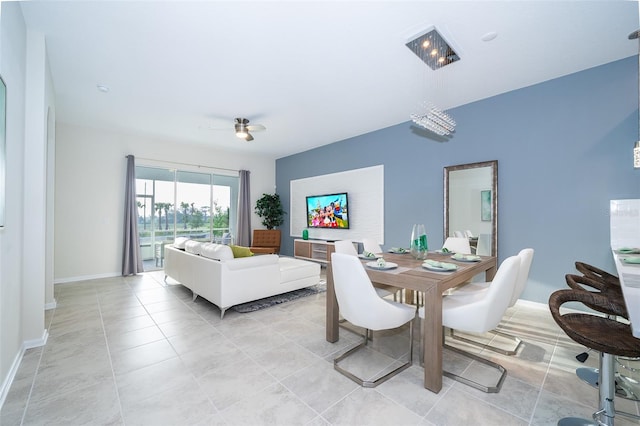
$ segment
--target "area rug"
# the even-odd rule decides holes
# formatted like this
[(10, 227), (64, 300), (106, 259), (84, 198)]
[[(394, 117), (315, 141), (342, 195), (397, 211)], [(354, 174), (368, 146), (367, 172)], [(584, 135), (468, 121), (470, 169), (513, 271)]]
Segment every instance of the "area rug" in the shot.
[(252, 312), (301, 298), (324, 292), (326, 291), (326, 284), (322, 282), (314, 286), (304, 288), (258, 300), (234, 306), (230, 309), (240, 313), (245, 313)]

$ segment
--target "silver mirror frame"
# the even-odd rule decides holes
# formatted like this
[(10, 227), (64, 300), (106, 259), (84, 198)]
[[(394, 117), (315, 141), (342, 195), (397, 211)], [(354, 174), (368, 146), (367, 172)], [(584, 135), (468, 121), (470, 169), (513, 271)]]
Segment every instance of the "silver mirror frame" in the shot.
[(492, 255), (497, 257), (498, 251), (498, 210), (497, 206), (498, 200), (498, 160), (481, 162), (450, 166), (444, 167), (444, 233), (443, 235), (445, 240), (450, 235), (449, 224), (449, 184), (450, 178), (449, 174), (452, 172), (477, 168), (490, 167), (492, 172), (491, 186), (492, 192), (491, 206), (492, 218), (492, 226), (491, 251)]

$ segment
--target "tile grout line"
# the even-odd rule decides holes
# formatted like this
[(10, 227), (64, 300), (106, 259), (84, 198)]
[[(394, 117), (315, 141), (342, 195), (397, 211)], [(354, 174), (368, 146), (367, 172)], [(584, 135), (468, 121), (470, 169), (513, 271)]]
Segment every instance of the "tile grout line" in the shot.
[[(102, 306), (101, 300), (98, 296), (98, 291), (96, 288), (96, 297), (98, 304), (98, 309), (100, 316), (100, 320), (102, 328), (103, 336), (105, 341), (106, 349), (112, 374), (112, 377), (117, 399), (119, 412), (120, 412), (120, 418), (122, 421), (124, 426), (126, 426), (126, 422), (124, 417), (124, 413), (122, 408), (122, 404), (119, 391), (112, 358), (103, 317)], [(127, 281), (123, 279), (123, 283), (130, 289), (131, 289)]]

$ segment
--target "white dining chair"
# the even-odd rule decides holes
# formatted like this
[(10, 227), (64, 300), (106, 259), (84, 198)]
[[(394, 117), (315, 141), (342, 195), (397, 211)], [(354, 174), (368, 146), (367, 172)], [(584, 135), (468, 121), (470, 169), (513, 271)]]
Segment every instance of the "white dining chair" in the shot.
[(478, 236), (476, 248), (476, 254), (480, 256), (492, 256), (491, 249), (491, 234), (484, 234), (480, 233)]
[(356, 256), (358, 255), (356, 248), (354, 246), (352, 241), (348, 240), (340, 240), (334, 242), (334, 246), (336, 254), (337, 253), (341, 253)]
[[(357, 250), (355, 248), (352, 241), (348, 240), (340, 240), (334, 242), (335, 252), (354, 256), (358, 256)], [(393, 296), (394, 300), (397, 301), (398, 295), (403, 289), (395, 287), (389, 286), (385, 286), (384, 288), (378, 287), (374, 287), (379, 296), (382, 297)]]
[(340, 362), (355, 352), (365, 347), (369, 339), (364, 337), (363, 341), (334, 359), (334, 369), (364, 387), (374, 387), (406, 369), (412, 365), (413, 341), (413, 323), (416, 308), (379, 297), (359, 259), (347, 254), (333, 253), (331, 257), (333, 278), (336, 298), (341, 315), (353, 325), (364, 328), (366, 331), (364, 336), (368, 336), (369, 332), (394, 329), (409, 323), (409, 336), (408, 361), (387, 373), (375, 379), (364, 379), (340, 366)]
[(461, 231), (454, 231), (453, 234), (454, 237), (461, 238), (465, 238), (465, 236), (463, 232)]
[(467, 238), (473, 238), (474, 236), (471, 230), (465, 230), (464, 232), (464, 236)]
[[(508, 307), (513, 307), (523, 293), (527, 283), (534, 254), (534, 249), (530, 248), (521, 249), (517, 256), (521, 260), (516, 283), (513, 289)], [(512, 341), (514, 345), (511, 349), (507, 349), (490, 345), (459, 335), (452, 329), (449, 335), (456, 339), (506, 355), (515, 355), (517, 352), (522, 342), (518, 337), (498, 330), (491, 330), (490, 333), (501, 336), (507, 340)], [(492, 282), (475, 282), (462, 286), (458, 287), (449, 295), (460, 297), (468, 296), (486, 291), (492, 284)]]
[[(517, 282), (521, 259), (517, 256), (511, 256), (502, 262), (490, 286), (484, 291), (462, 296), (448, 296), (442, 299), (442, 323), (444, 327), (471, 333), (483, 333), (493, 329), (497, 326), (508, 308)], [(496, 369), (500, 372), (500, 376), (495, 385), (486, 385), (447, 371), (442, 372), (445, 376), (488, 393), (498, 393), (506, 376), (506, 369), (499, 364), (474, 354), (443, 343), (446, 348)], [(420, 308), (418, 312), (421, 319), (425, 317), (424, 308)]]
[(471, 249), (470, 244), (468, 239), (464, 237), (448, 237), (443, 244), (443, 248), (445, 248), (452, 252), (463, 254), (471, 254)]
[[(345, 254), (353, 256), (358, 257), (357, 251), (352, 241), (350, 240), (339, 240), (334, 242), (335, 253)], [(401, 293), (402, 289), (400, 288), (389, 286), (385, 286), (384, 288), (380, 287), (375, 287), (375, 290), (380, 297), (393, 296), (394, 301), (398, 301), (398, 294), (402, 297)]]
[(376, 241), (375, 239), (368, 238), (364, 238), (362, 239), (363, 247), (363, 251), (368, 252), (376, 254), (382, 254), (383, 252), (382, 248), (380, 246)]

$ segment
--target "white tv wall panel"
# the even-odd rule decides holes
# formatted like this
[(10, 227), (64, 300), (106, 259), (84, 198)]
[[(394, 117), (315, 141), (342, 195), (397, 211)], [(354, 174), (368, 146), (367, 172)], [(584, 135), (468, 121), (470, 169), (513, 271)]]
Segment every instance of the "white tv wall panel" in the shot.
[[(384, 244), (384, 165), (379, 165), (370, 167), (294, 180), (290, 181), (290, 237), (301, 238), (303, 229), (308, 229), (310, 239), (333, 240), (349, 240), (361, 242), (363, 238), (373, 238), (381, 244)], [(336, 229), (306, 228), (306, 196), (319, 195), (340, 192), (348, 192), (348, 212), (350, 229)]]

